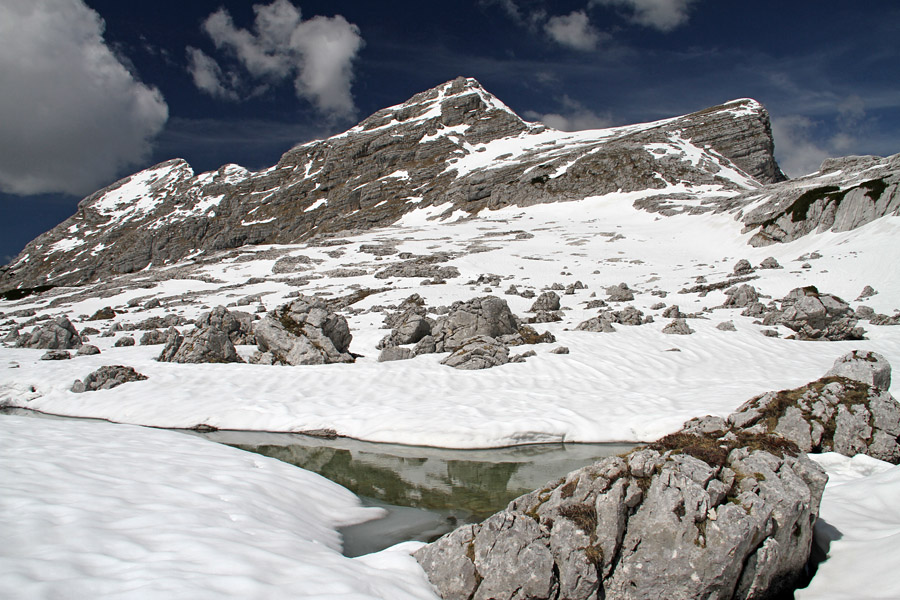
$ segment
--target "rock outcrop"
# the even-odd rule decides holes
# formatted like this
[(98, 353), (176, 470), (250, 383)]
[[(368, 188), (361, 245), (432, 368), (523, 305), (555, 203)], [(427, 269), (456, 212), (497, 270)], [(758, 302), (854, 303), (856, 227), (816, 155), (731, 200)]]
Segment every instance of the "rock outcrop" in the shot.
[(191, 363), (221, 363), (244, 362), (237, 352), (227, 333), (214, 327), (207, 327), (203, 328), (197, 328), (183, 334), (173, 328), (169, 330), (165, 346), (156, 360), (162, 362)]
[(146, 380), (148, 377), (138, 372), (132, 367), (117, 365), (104, 366), (91, 373), (82, 380), (76, 380), (72, 386), (71, 391), (77, 393), (109, 389), (116, 387), (125, 383), (137, 381)]
[(78, 332), (66, 316), (60, 316), (34, 328), (31, 333), (21, 334), (16, 338), (15, 347), (39, 349), (60, 350), (77, 348), (82, 345), (82, 340)]
[(796, 339), (805, 340), (823, 340), (832, 341), (864, 339), (865, 331), (860, 327), (856, 327), (857, 320), (854, 312), (846, 302), (834, 295), (820, 292), (813, 285), (801, 288), (796, 288), (781, 300), (781, 314), (777, 318), (778, 322), (795, 332)]
[(354, 358), (348, 351), (352, 336), (345, 318), (332, 312), (325, 301), (319, 298), (302, 295), (291, 303), (283, 305), (272, 311), (256, 324), (254, 331), (259, 352), (251, 361), (261, 364), (304, 365), (354, 362)]
[(196, 321), (196, 326), (200, 328), (212, 328), (226, 332), (233, 345), (247, 345), (256, 343), (255, 337), (253, 333), (253, 315), (240, 311), (230, 311), (223, 306), (218, 306), (211, 311), (201, 314)]
[(440, 363), (455, 368), (465, 370), (474, 370), (485, 369), (510, 363), (509, 350), (506, 345), (494, 338), (484, 335), (480, 335), (464, 340), (460, 346)]
[(742, 216), (746, 231), (757, 231), (749, 242), (756, 247), (779, 242), (789, 242), (811, 232), (846, 231), (859, 227), (883, 216), (900, 214), (900, 153), (886, 158), (871, 156), (855, 156), (825, 160), (817, 173), (768, 186), (763, 190), (747, 194), (736, 201), (738, 205), (763, 202)]
[(478, 336), (493, 338), (518, 333), (519, 321), (510, 309), (506, 301), (496, 296), (484, 296), (465, 302), (455, 302), (450, 308), (448, 314), (438, 318), (435, 323), (431, 334), (434, 339), (436, 352), (454, 351), (462, 346), (469, 339)]

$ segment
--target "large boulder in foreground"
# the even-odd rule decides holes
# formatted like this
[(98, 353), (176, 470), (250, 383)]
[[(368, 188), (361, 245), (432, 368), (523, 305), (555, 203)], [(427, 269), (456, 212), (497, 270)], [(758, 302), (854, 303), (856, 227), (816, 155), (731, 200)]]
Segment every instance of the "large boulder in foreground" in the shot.
[(322, 299), (308, 296), (301, 296), (291, 303), (280, 306), (255, 325), (254, 332), (260, 353), (251, 361), (262, 364), (303, 365), (355, 362), (348, 350), (352, 337), (345, 317), (333, 313)]
[(60, 316), (55, 319), (47, 322), (40, 326), (34, 328), (31, 333), (22, 334), (17, 338), (15, 343), (16, 347), (56, 350), (79, 348), (82, 344), (82, 340), (78, 332), (66, 316)]
[(622, 457), (611, 457), (574, 472), (543, 489), (521, 496), (481, 524), (466, 525), (414, 553), (433, 585), (444, 600), (586, 599), (691, 598), (766, 598), (793, 588), (807, 561), (821, 497), (827, 478), (823, 470), (792, 444), (772, 435), (719, 437), (713, 434), (676, 434)]
[(465, 341), (476, 336), (486, 336), (492, 338), (518, 333), (519, 323), (517, 317), (513, 314), (505, 300), (494, 296), (484, 296), (465, 302), (457, 302), (452, 305), (447, 315), (437, 319), (431, 334), (435, 341), (436, 352), (454, 351), (462, 346)]
[(796, 332), (794, 338), (802, 340), (818, 340), (835, 341), (864, 339), (865, 331), (860, 327), (856, 327), (857, 320), (854, 312), (846, 302), (834, 295), (819, 292), (814, 285), (793, 289), (782, 301), (780, 320), (781, 324)]

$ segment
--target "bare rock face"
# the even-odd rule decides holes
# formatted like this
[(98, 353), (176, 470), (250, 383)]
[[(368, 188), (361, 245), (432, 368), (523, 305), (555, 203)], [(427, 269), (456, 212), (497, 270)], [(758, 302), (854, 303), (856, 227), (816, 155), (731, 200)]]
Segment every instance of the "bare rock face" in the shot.
[(165, 346), (157, 359), (161, 362), (192, 363), (220, 363), (245, 362), (238, 354), (226, 331), (212, 327), (193, 329), (183, 335), (173, 328), (168, 333)]
[(856, 326), (857, 321), (855, 314), (848, 304), (834, 295), (821, 293), (813, 286), (793, 289), (782, 301), (780, 323), (796, 332), (796, 338), (803, 340), (824, 340), (831, 341), (864, 339), (865, 330)]
[(67, 317), (60, 316), (37, 327), (29, 334), (22, 334), (17, 337), (15, 343), (16, 347), (56, 350), (79, 348), (83, 343), (77, 331)]
[(350, 363), (355, 360), (348, 350), (352, 337), (345, 318), (332, 312), (322, 299), (301, 295), (298, 299), (277, 308), (256, 324), (254, 330), (258, 347), (262, 355), (253, 361), (265, 364), (302, 365), (336, 363)]
[(759, 302), (759, 296), (757, 291), (752, 285), (744, 284), (737, 287), (731, 288), (725, 291), (726, 297), (723, 307), (730, 308), (742, 308)]
[(478, 525), (465, 525), (413, 554), (442, 598), (446, 600), (591, 599), (686, 598), (767, 598), (788, 590), (802, 573), (810, 548), (814, 524), (827, 475), (793, 445), (772, 435), (735, 438), (679, 433), (622, 457), (611, 457), (571, 473), (560, 481), (511, 501), (507, 508)]
[(104, 366), (91, 373), (83, 380), (76, 380), (71, 389), (72, 392), (79, 393), (113, 388), (128, 382), (146, 380), (147, 376), (139, 373), (132, 367), (117, 365)]
[(393, 328), (391, 333), (383, 338), (377, 345), (377, 349), (384, 349), (401, 345), (418, 343), (421, 339), (431, 334), (434, 321), (426, 316), (425, 301), (417, 294), (413, 294), (401, 303), (397, 312), (385, 317), (385, 324)]
[(240, 345), (255, 344), (256, 342), (253, 332), (253, 318), (251, 314), (240, 311), (229, 311), (223, 306), (218, 306), (211, 311), (200, 315), (196, 322), (197, 327), (204, 328), (211, 327), (225, 332), (233, 344)]
[(465, 302), (457, 302), (452, 305), (448, 314), (437, 319), (431, 333), (435, 342), (436, 352), (454, 351), (459, 348), (470, 338), (481, 336), (492, 338), (518, 333), (519, 323), (517, 317), (513, 314), (505, 300), (494, 296), (485, 296)]
[(728, 424), (735, 429), (755, 434), (774, 433), (794, 443), (804, 452), (823, 452), (832, 451), (851, 456), (861, 453), (895, 464), (900, 463), (900, 404), (882, 387), (869, 382), (890, 385), (890, 367), (884, 358), (874, 353), (855, 352), (839, 358), (826, 376), (801, 388), (768, 393), (749, 400), (728, 417)]
[(763, 246), (778, 242), (790, 242), (811, 232), (836, 231), (848, 231), (883, 216), (900, 214), (900, 153), (886, 158), (871, 156), (855, 156), (825, 160), (818, 172), (804, 177), (767, 186), (764, 192), (755, 191), (742, 197), (738, 204), (755, 203), (766, 198), (764, 203), (742, 216), (746, 231), (757, 230), (749, 244), (756, 246)]
[(479, 335), (464, 340), (460, 346), (440, 363), (455, 368), (465, 370), (476, 370), (490, 368), (510, 362), (509, 351), (507, 346), (493, 337)]

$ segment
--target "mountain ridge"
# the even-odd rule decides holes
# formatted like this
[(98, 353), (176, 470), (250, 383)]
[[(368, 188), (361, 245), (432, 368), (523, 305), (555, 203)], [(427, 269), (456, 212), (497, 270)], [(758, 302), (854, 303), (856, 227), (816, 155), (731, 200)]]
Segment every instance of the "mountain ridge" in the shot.
[(125, 178), (83, 199), (73, 217), (29, 243), (19, 256), (0, 270), (0, 287), (7, 289), (52, 285), (74, 285), (176, 261), (195, 254), (263, 243), (289, 243), (392, 224), (411, 210), (441, 206), (444, 216), (460, 211), (472, 216), (483, 210), (573, 200), (616, 192), (648, 192), (636, 206), (666, 214), (740, 208), (735, 199), (786, 179), (776, 162), (768, 113), (756, 100), (740, 99), (686, 115), (643, 124), (580, 132), (562, 132), (523, 120), (472, 78), (459, 78), (415, 95), (406, 102), (378, 111), (342, 134), (293, 146), (274, 166), (253, 173), (237, 165), (224, 165), (215, 171), (197, 174), (184, 159), (172, 159)]

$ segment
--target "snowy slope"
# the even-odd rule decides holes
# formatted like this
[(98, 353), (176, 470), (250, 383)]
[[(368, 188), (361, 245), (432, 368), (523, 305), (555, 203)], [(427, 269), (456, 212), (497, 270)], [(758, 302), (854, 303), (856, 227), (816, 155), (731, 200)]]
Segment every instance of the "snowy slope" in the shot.
[(291, 598), (365, 600), (436, 600), (417, 564), (403, 547), (356, 559), (342, 557), (337, 527), (378, 517), (381, 509), (361, 507), (357, 498), (342, 487), (311, 473), (271, 459), (177, 433), (101, 423), (41, 420), (2, 415), (0, 429), (0, 596), (9, 599), (66, 598), (218, 599), (223, 598)]
[[(663, 218), (632, 208), (633, 194), (615, 194), (571, 203), (502, 209), (474, 219), (428, 221), (429, 208), (414, 212), (393, 227), (338, 240), (324, 246), (307, 245), (250, 247), (201, 261), (133, 275), (92, 290), (62, 289), (0, 306), (6, 312), (35, 310), (40, 315), (90, 315), (106, 305), (117, 309), (122, 326), (168, 312), (193, 318), (210, 307), (249, 298), (248, 311), (271, 309), (288, 300), (291, 291), (337, 298), (359, 289), (381, 290), (345, 309), (354, 338), (350, 350), (362, 356), (356, 363), (299, 367), (270, 367), (246, 364), (186, 365), (155, 362), (161, 346), (112, 347), (114, 339), (141, 331), (91, 337), (103, 354), (55, 362), (40, 361), (41, 350), (0, 348), (0, 403), (58, 414), (94, 417), (153, 426), (292, 431), (332, 429), (339, 434), (366, 440), (465, 448), (552, 441), (652, 440), (678, 428), (688, 418), (705, 414), (725, 415), (757, 393), (801, 385), (822, 375), (837, 357), (853, 349), (872, 349), (900, 365), (900, 328), (863, 324), (869, 339), (858, 342), (803, 342), (762, 336), (762, 328), (736, 309), (713, 309), (688, 322), (697, 333), (685, 337), (661, 333), (668, 320), (649, 307), (661, 302), (693, 314), (722, 305), (724, 292), (680, 293), (702, 275), (711, 283), (727, 280), (737, 259), (746, 258), (755, 266), (771, 254), (786, 268), (757, 271), (751, 283), (763, 294), (779, 299), (794, 287), (812, 284), (852, 302), (866, 284), (880, 292), (863, 303), (890, 315), (900, 306), (900, 282), (893, 267), (900, 258), (900, 219), (888, 217), (851, 232), (815, 234), (789, 244), (756, 249), (747, 247), (739, 224), (725, 214), (685, 215)], [(537, 357), (485, 371), (458, 371), (439, 364), (440, 354), (391, 363), (377, 363), (376, 343), (389, 331), (381, 329), (385, 308), (416, 292), (424, 297), (430, 309), (490, 293), (506, 299), (515, 313), (526, 318), (532, 300), (502, 293), (510, 284), (539, 293), (553, 283), (570, 284), (580, 280), (588, 288), (563, 297), (564, 321), (535, 327), (556, 334), (558, 344), (533, 346)], [(592, 297), (607, 298), (603, 287), (625, 282), (638, 292), (633, 305), (656, 318), (656, 322), (607, 334), (572, 331), (578, 323), (598, 313), (584, 307)], [(375, 244), (418, 255), (447, 252), (462, 275), (441, 285), (421, 285), (421, 279), (374, 277), (384, 267), (399, 261), (398, 253), (381, 257), (360, 250)], [(73, 381), (106, 364), (129, 364), (149, 379), (98, 392), (75, 394), (69, 391)], [(272, 273), (273, 264), (284, 255), (303, 255), (311, 260), (293, 273)], [(133, 298), (162, 300), (157, 309), (126, 308)], [(501, 277), (500, 287), (473, 283), (487, 272)], [(733, 319), (737, 332), (718, 331), (716, 324)], [(75, 325), (109, 328), (111, 321), (80, 322)], [(567, 356), (548, 353), (561, 344), (572, 350)], [(817, 250), (822, 258), (797, 261)], [(27, 322), (26, 312), (6, 322)], [(255, 348), (238, 348), (247, 357)]]

